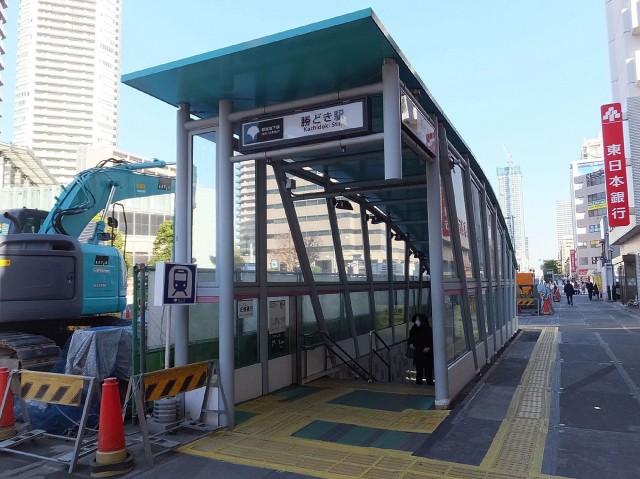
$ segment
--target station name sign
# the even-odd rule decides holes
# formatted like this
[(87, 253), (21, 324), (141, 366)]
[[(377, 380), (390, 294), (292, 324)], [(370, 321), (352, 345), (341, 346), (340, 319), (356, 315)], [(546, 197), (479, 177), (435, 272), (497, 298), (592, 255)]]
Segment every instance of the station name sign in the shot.
[(334, 103), (316, 107), (312, 110), (307, 110), (279, 116), (254, 120), (242, 123), (242, 128), (239, 148), (241, 152), (250, 152), (267, 150), (279, 146), (293, 146), (313, 142), (319, 139), (340, 138), (366, 132), (369, 128), (368, 121), (368, 100), (363, 98), (342, 102)]

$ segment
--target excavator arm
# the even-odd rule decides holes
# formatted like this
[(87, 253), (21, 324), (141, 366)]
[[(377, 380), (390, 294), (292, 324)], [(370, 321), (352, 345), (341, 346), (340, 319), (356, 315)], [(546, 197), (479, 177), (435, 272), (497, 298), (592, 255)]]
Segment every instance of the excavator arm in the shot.
[(158, 160), (143, 163), (122, 163), (109, 167), (99, 166), (80, 172), (64, 190), (43, 222), (40, 228), (39, 234), (60, 234), (78, 237), (97, 214), (104, 211), (90, 243), (97, 245), (100, 239), (99, 235), (104, 231), (104, 223), (107, 211), (112, 204), (122, 200), (171, 193), (175, 190), (174, 179), (135, 171), (166, 166), (165, 162)]

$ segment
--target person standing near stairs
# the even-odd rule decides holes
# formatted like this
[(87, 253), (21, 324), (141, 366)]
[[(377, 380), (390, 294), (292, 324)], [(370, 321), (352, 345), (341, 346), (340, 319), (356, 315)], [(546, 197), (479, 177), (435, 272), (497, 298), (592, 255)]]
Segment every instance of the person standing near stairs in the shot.
[(429, 386), (434, 384), (433, 375), (434, 358), (433, 351), (433, 332), (426, 315), (417, 312), (410, 320), (414, 323), (410, 330), (408, 342), (409, 346), (414, 352), (414, 364), (416, 368), (416, 384), (423, 384), (423, 378)]

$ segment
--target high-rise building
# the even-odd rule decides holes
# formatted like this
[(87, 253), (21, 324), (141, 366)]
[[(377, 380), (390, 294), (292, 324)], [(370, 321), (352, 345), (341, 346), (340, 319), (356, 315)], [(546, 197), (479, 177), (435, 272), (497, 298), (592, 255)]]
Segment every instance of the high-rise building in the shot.
[[(628, 204), (633, 207), (635, 198), (640, 198), (640, 8), (637, 0), (607, 0), (605, 4), (607, 20), (612, 95), (611, 102), (618, 102), (622, 105), (625, 130), (628, 188)], [(634, 298), (640, 291), (640, 263), (637, 258), (640, 251), (640, 234), (636, 225), (640, 225), (640, 208), (630, 209), (630, 225), (613, 228), (608, 235), (611, 247), (619, 246), (619, 254), (611, 259), (615, 276), (613, 280), (617, 286), (623, 301)]]
[(23, 0), (20, 4), (18, 30), (15, 107), (13, 138), (14, 144), (30, 148), (57, 179), (65, 185), (76, 172), (77, 150), (80, 145), (95, 147), (115, 147), (117, 143), (117, 118), (120, 76), (121, 0)]
[(573, 227), (574, 222), (573, 217), (572, 204), (571, 200), (557, 200), (555, 209), (556, 213), (556, 225), (558, 244), (558, 259), (565, 275), (569, 275), (569, 270), (570, 250), (574, 248), (573, 239), (574, 234)]
[(507, 227), (513, 243), (518, 264), (519, 271), (529, 271), (528, 246), (528, 242), (525, 234), (523, 204), (522, 183), (522, 176), (520, 166), (512, 164), (512, 160), (508, 160), (508, 166), (497, 168), (498, 190), (498, 200), (507, 224)]
[(596, 280), (601, 288), (603, 284), (600, 280), (601, 270), (601, 218), (607, 214), (606, 189), (604, 173), (604, 165), (601, 135), (596, 138), (583, 140), (580, 159), (570, 163), (572, 198), (572, 211), (574, 223), (574, 248), (576, 252), (576, 266), (575, 271), (570, 271), (571, 276), (581, 281)]
[[(5, 11), (8, 7), (7, 0), (0, 0), (0, 75), (1, 75), (4, 70), (4, 62), (3, 57), (5, 52), (4, 41), (6, 37), (5, 26), (7, 21)], [(2, 103), (3, 98), (2, 93), (2, 87), (4, 83), (1, 76), (0, 77), (0, 119), (3, 116)]]

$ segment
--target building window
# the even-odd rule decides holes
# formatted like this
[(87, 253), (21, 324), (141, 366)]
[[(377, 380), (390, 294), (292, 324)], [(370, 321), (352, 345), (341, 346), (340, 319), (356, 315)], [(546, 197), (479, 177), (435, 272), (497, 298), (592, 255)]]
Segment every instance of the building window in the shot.
[(586, 177), (586, 182), (587, 186), (593, 186), (601, 184), (604, 184), (604, 170), (602, 169), (593, 173), (587, 174)]

